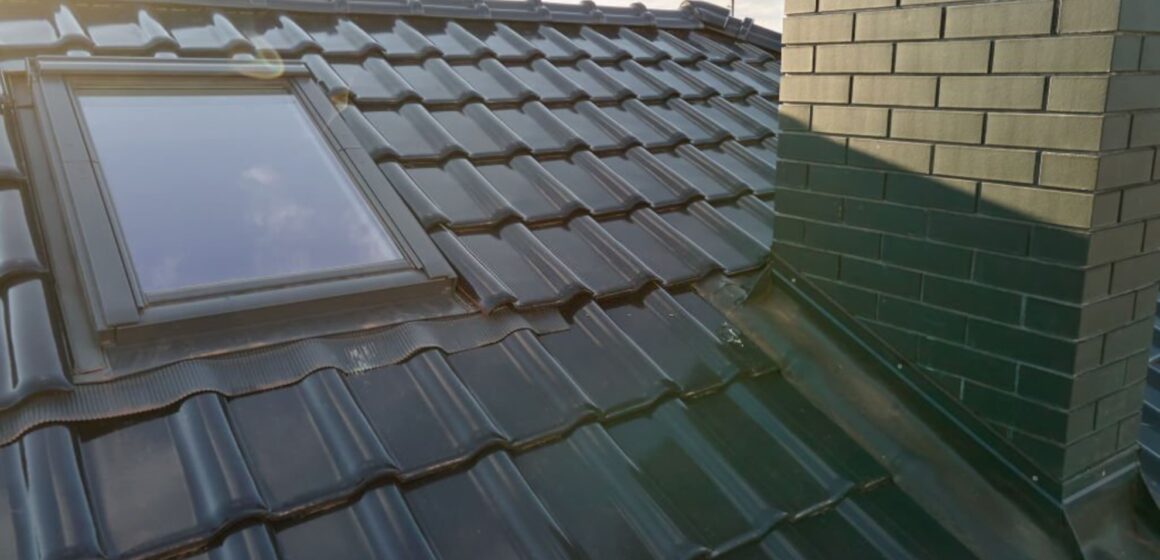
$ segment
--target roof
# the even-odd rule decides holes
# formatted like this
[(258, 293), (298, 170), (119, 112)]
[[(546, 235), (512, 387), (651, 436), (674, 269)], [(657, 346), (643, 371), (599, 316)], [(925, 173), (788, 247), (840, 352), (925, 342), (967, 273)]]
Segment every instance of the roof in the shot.
[(453, 267), (473, 312), (450, 320), (405, 322), (379, 331), (300, 341), (106, 382), (72, 373), (56, 319), (52, 271), (48, 269), (13, 133), (0, 143), (0, 439), (0, 558), (194, 556), (211, 558), (422, 557), (793, 557), (973, 557), (957, 527), (906, 491), (897, 458), (879, 455), (792, 382), (783, 359), (731, 318), (703, 288), (708, 278), (751, 283), (770, 257), (776, 147), (777, 36), (696, 2), (677, 12), (455, 0), (397, 2), (278, 0), (273, 12), (250, 2), (14, 3), (0, 18), (0, 67), (13, 70), (29, 54), (279, 58), (305, 61)]

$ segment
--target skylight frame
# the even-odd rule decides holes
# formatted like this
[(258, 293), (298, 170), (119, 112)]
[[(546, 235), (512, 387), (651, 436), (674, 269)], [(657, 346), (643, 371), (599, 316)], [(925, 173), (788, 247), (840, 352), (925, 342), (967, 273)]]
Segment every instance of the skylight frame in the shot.
[[(454, 291), (455, 273), (302, 63), (232, 60), (192, 60), (42, 57), (30, 60), (25, 85), (8, 80), (27, 100), (35, 126), (21, 126), (27, 140), (44, 148), (28, 150), (35, 197), (41, 212), (50, 259), (61, 296), (61, 312), (71, 341), (79, 341), (79, 354), (100, 370), (103, 348), (189, 335), (255, 322), (302, 320), (318, 313), (333, 315), (336, 310), (357, 309), (398, 299), (445, 297)], [(329, 150), (402, 255), (402, 260), (382, 262), (368, 270), (326, 270), (292, 277), (267, 278), (215, 287), (195, 287), (150, 300), (136, 284), (128, 247), (124, 244), (77, 98), (78, 92), (97, 89), (144, 93), (158, 88), (211, 93), (254, 91), (285, 92), (295, 97)]]

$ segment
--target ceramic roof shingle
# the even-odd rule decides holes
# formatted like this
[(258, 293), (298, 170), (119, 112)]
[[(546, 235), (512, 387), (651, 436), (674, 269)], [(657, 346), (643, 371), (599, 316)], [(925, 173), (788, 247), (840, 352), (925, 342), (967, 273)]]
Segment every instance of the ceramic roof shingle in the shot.
[[(301, 59), (338, 108), (343, 119), (454, 268), (473, 323), (452, 324), (497, 335), (440, 346), (399, 325), (403, 345), (377, 354), (360, 332), (324, 340), (328, 352), (360, 367), (318, 362), (288, 382), (233, 391), (210, 386), (128, 410), (26, 424), (0, 453), (0, 509), (0, 558), (179, 556), (211, 559), (352, 557), (471, 558), (770, 556), (826, 557), (848, 542), (866, 557), (970, 556), (961, 543), (898, 488), (893, 475), (778, 372), (780, 364), (692, 287), (709, 274), (740, 275), (760, 269), (770, 257), (775, 169), (778, 36), (696, 3), (678, 11), (519, 2), (444, 0), (349, 0), (339, 3), (271, 0), (272, 10), (246, 0), (147, 0), (130, 5), (106, 2), (30, 3), (0, 15), (0, 58), (10, 62), (38, 54)], [(70, 363), (55, 316), (53, 273), (43, 265), (30, 196), (9, 137), (0, 133), (0, 375), (0, 410), (11, 420), (48, 393), (67, 399), (96, 394)], [(214, 364), (275, 370), (303, 366), (283, 347), (220, 357)], [(498, 327), (527, 313), (551, 314), (554, 328)], [(128, 384), (117, 380), (98, 385), (106, 393)], [(154, 371), (144, 371), (131, 382), (148, 385)]]

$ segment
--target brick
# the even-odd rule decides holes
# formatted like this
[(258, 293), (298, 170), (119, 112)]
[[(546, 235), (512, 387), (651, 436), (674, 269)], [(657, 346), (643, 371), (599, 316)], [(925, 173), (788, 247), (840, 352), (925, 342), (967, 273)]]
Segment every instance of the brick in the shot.
[(1080, 269), (985, 253), (979, 253), (976, 257), (974, 279), (985, 284), (1015, 291), (1022, 293), (1078, 303), (1084, 300), (1090, 283), (1097, 286), (1103, 281), (1099, 273)]
[(978, 4), (962, 6), (951, 6), (946, 9), (946, 19), (944, 36), (949, 38), (974, 37), (991, 37), (1021, 35), (1042, 35), (1050, 33), (1054, 10), (1054, 5), (1052, 1), (1035, 0), (1037, 1)]
[(787, 102), (832, 103), (848, 103), (850, 95), (850, 76), (788, 75), (783, 77), (780, 87), (780, 101)]
[(850, 42), (853, 35), (854, 18), (853, 14), (828, 14), (801, 16), (786, 18), (784, 22), (783, 40), (785, 44)]
[(780, 159), (798, 160), (827, 163), (844, 163), (846, 159), (846, 139), (842, 137), (830, 137), (806, 133), (783, 133), (780, 138), (778, 149)]
[[(1014, 327), (972, 319), (967, 330), (967, 345), (991, 353), (1036, 365), (1047, 369), (1064, 372), (1072, 371), (1078, 362), (1079, 358), (1076, 346), (1068, 341)], [(1017, 410), (1016, 414), (1023, 415), (1025, 411)]]
[(837, 222), (842, 220), (842, 202), (840, 198), (800, 191), (787, 189), (779, 192), (776, 207), (778, 213), (819, 220), (825, 220)]
[(999, 391), (973, 384), (967, 384), (964, 389), (964, 403), (982, 416), (1017, 428), (1032, 434), (1058, 441), (1069, 441), (1092, 431), (1094, 412), (1094, 406), (1082, 414), (1069, 414), (1065, 411), (1045, 406)]
[(773, 243), (773, 253), (784, 260), (795, 269), (801, 272), (831, 278), (836, 278), (838, 274), (839, 259), (837, 255), (789, 244), (776, 240)]
[(1081, 338), (1111, 330), (1131, 321), (1135, 298), (1134, 293), (1121, 296), (1086, 305), (1067, 305), (1051, 301), (1028, 297), (1025, 312), (1025, 325), (1031, 329), (1066, 338)]
[(805, 227), (808, 222), (783, 214), (775, 214), (773, 218), (773, 226), (776, 238), (781, 241), (788, 241), (800, 244), (805, 242)]
[(1120, 212), (1121, 197), (1122, 193), (1118, 191), (1098, 193), (1094, 198), (1092, 224), (1094, 226), (1101, 226), (1114, 224), (1119, 220)]
[(915, 8), (907, 9), (862, 12), (857, 14), (854, 37), (856, 41), (881, 41), (915, 39), (934, 39), (939, 37), (941, 25), (942, 13), (941, 8)]
[(997, 76), (978, 77), (951, 76), (942, 78), (939, 93), (938, 105), (943, 108), (988, 109), (1037, 110), (1042, 108), (1046, 81), (1044, 77), (1012, 76)]
[(1143, 221), (1091, 233), (1051, 228), (1037, 227), (1032, 231), (1031, 256), (1060, 261), (1066, 264), (1081, 265), (1101, 264), (1129, 257), (1140, 252), (1145, 228)]
[(1021, 305), (1021, 298), (1016, 294), (976, 284), (929, 276), (925, 276), (922, 299), (927, 303), (973, 315), (1016, 325), (1020, 321)]
[(878, 44), (822, 45), (816, 46), (816, 62), (815, 71), (821, 73), (891, 73), (893, 65), (893, 45), (888, 43)]
[(885, 265), (875, 262), (843, 257), (841, 262), (840, 279), (851, 284), (883, 293), (914, 298), (918, 297), (921, 283), (921, 275), (895, 267)]
[(1114, 263), (1113, 262), (1110, 289), (1112, 293), (1120, 293), (1125, 291), (1139, 288), (1153, 284), (1160, 275), (1160, 253), (1152, 253)]
[(814, 12), (817, 10), (817, 0), (785, 0), (785, 14), (789, 15)]
[(805, 225), (805, 245), (818, 249), (868, 258), (878, 258), (881, 244), (881, 235), (856, 229), (823, 223), (810, 222)]
[(1088, 264), (1101, 264), (1130, 257), (1141, 251), (1146, 227), (1144, 222), (1135, 223), (1098, 231), (1092, 234), (1088, 260)]
[(892, 173), (888, 175), (885, 196), (888, 201), (938, 209), (966, 212), (973, 212), (976, 207), (978, 185), (975, 181), (918, 175)]
[(832, 194), (853, 197), (882, 199), (885, 180), (885, 174), (881, 172), (834, 166), (815, 165), (810, 168), (808, 184), (811, 190)]
[(860, 227), (897, 234), (915, 236), (921, 235), (925, 232), (927, 217), (926, 212), (918, 209), (889, 204), (859, 200), (846, 200), (844, 216), (846, 223)]
[(956, 342), (961, 342), (965, 335), (967, 319), (960, 315), (906, 300), (887, 296), (882, 296), (879, 301), (878, 320), (891, 325), (914, 331), (945, 340)]
[(1064, 375), (1029, 366), (1020, 366), (1018, 374), (1018, 386), (1017, 391), (1020, 395), (1058, 406), (1072, 408), (1091, 403), (1103, 396), (1111, 393), (1122, 386), (1125, 372), (1125, 360), (1094, 369), (1077, 376)]
[(782, 52), (782, 57), (781, 70), (785, 73), (809, 73), (814, 71), (814, 46), (784, 46)]
[(928, 234), (931, 238), (956, 245), (1016, 255), (1027, 255), (1031, 227), (1024, 224), (1018, 224), (996, 220), (980, 216), (951, 214), (939, 212), (932, 212), (928, 226)]
[(819, 278), (812, 279), (812, 281), (845, 310), (855, 316), (870, 318), (875, 318), (877, 314), (878, 297), (877, 293), (841, 283)]
[(934, 174), (1025, 183), (1032, 183), (1034, 179), (1036, 159), (1036, 152), (1019, 150), (969, 147), (965, 146), (938, 145), (935, 149), (934, 162)]
[(1160, 112), (1153, 112), (1149, 113), (1143, 113), (1134, 115), (1130, 143), (1131, 147), (1139, 147), (1160, 145)]
[(1126, 137), (1127, 127), (1118, 133), (1110, 129), (1105, 136), (1109, 123), (1121, 122), (1123, 117), (1112, 117), (1092, 115), (1074, 115), (1007, 113), (989, 113), (985, 144), (992, 145), (1069, 150), (1080, 150), (1095, 151), (1119, 148), (1117, 136)]
[(1143, 249), (1146, 251), (1160, 249), (1160, 219), (1156, 219), (1147, 221), (1146, 225)]
[(1140, 426), (1142, 420), (1140, 414), (1135, 414), (1120, 422), (1118, 427), (1117, 444), (1118, 448), (1123, 449), (1135, 449), (1138, 444), (1138, 437)]
[(1049, 79), (1047, 110), (1054, 112), (1089, 112), (1094, 113), (1103, 112), (1107, 105), (1109, 80), (1107, 76), (1054, 76)]
[(1120, 31), (1160, 32), (1160, 12), (1156, 12), (1156, 6), (1154, 0), (1121, 0)]
[(1067, 73), (1106, 72), (1112, 70), (1112, 62), (1115, 37), (1111, 35), (1077, 36), (1019, 39), (1003, 39), (995, 41), (992, 69), (993, 73)]
[(901, 43), (897, 45), (895, 71), (901, 73), (936, 74), (982, 74), (988, 72), (991, 52), (991, 45), (989, 41), (952, 41)]
[(887, 109), (882, 108), (819, 105), (813, 109), (812, 129), (816, 132), (869, 136), (886, 136), (889, 113)]
[(1141, 187), (1123, 190), (1122, 207), (1120, 211), (1119, 219), (1123, 221), (1154, 217), (1160, 214), (1160, 183)]
[(913, 361), (917, 358), (918, 350), (920, 339), (919, 335), (888, 325), (872, 321), (863, 321), (869, 328), (890, 347), (892, 348), (905, 359)]
[(855, 166), (890, 170), (896, 171), (929, 172), (931, 159), (931, 146), (927, 144), (858, 138), (851, 138), (849, 142), (848, 163)]
[(1014, 362), (986, 355), (964, 347), (930, 338), (926, 338), (920, 343), (918, 365), (953, 374), (992, 387), (1011, 391), (1015, 389), (1017, 367)]
[(1152, 150), (1144, 150), (1103, 155), (1090, 155), (1046, 152), (1041, 155), (1039, 185), (1073, 189), (1095, 190), (1119, 187), (1148, 182), (1150, 179), (1153, 155)]
[(896, 0), (819, 0), (818, 11), (825, 11), (849, 10), (867, 8), (892, 7), (896, 5)]
[(926, 107), (934, 107), (936, 99), (937, 78), (933, 77), (907, 76), (853, 76), (852, 103), (863, 105), (880, 105)]
[(891, 116), (890, 134), (892, 138), (932, 141), (936, 142), (981, 143), (983, 127), (983, 112), (934, 111), (894, 109)]
[(779, 122), (780, 128), (784, 131), (792, 131), (809, 130), (812, 112), (812, 106), (807, 104), (796, 104), (782, 103), (779, 108)]
[(1081, 33), (1107, 31), (1113, 31), (1117, 29), (1119, 24), (1119, 2), (1104, 0), (1061, 0), (1058, 28), (1060, 33)]
[(984, 182), (981, 186), (979, 208), (980, 213), (998, 217), (1022, 221), (1030, 221), (1072, 227), (1089, 227), (1092, 222), (1094, 198), (1091, 194), (988, 183)]
[(786, 161), (782, 161), (778, 163), (776, 171), (775, 182), (779, 188), (794, 187), (805, 187), (807, 182), (808, 165), (802, 163)]
[(1140, 70), (1145, 71), (1155, 71), (1160, 70), (1160, 36), (1155, 35), (1151, 35), (1144, 38), (1143, 41), (1140, 66)]
[(1155, 316), (1157, 307), (1157, 295), (1155, 285), (1136, 291), (1136, 303), (1133, 317), (1137, 319)]
[(1125, 326), (1110, 332), (1105, 336), (1103, 352), (1103, 360), (1110, 361), (1121, 359), (1136, 353), (1149, 350), (1153, 327), (1153, 317)]
[(944, 275), (967, 278), (971, 275), (972, 251), (923, 240), (886, 236), (882, 242), (882, 259), (887, 262), (908, 268)]

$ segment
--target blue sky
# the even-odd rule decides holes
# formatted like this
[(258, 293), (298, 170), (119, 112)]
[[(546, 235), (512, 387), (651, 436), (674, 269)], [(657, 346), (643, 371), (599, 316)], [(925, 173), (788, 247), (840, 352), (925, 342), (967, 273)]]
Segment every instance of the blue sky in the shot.
[[(758, 24), (781, 31), (781, 20), (784, 9), (784, 0), (736, 0), (736, 15), (741, 18), (752, 17)], [(641, 0), (647, 7), (662, 9), (677, 9), (683, 0)], [(597, 5), (629, 5), (638, 0), (595, 0)], [(724, 6), (729, 6), (729, 0), (707, 0)]]

